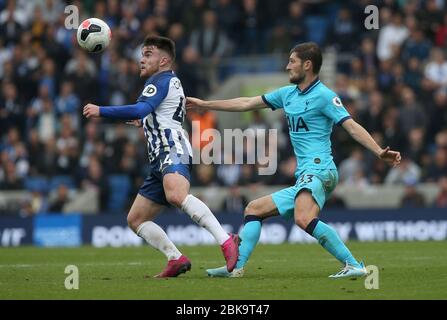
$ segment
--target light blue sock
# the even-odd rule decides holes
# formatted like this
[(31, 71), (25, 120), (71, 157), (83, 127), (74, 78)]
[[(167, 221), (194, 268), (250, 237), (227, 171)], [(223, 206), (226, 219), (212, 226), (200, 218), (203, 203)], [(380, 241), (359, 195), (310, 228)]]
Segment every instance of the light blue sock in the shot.
[(331, 254), (339, 261), (343, 264), (346, 262), (356, 267), (360, 267), (360, 265), (340, 238), (335, 230), (331, 227), (318, 219), (313, 219), (306, 229), (306, 233), (307, 232), (317, 239), (320, 244)]
[(241, 268), (245, 266), (256, 245), (259, 240), (261, 232), (262, 223), (262, 219), (256, 216), (252, 215), (245, 216), (244, 222), (245, 224), (240, 234), (241, 241), (239, 247), (239, 256), (236, 268)]

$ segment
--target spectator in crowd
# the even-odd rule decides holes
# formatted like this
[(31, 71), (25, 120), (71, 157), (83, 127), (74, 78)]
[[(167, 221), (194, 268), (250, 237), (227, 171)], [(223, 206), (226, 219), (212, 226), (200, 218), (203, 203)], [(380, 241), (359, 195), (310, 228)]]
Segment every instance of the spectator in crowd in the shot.
[(384, 145), (391, 146), (399, 150), (402, 150), (406, 143), (406, 139), (404, 134), (399, 127), (398, 119), (399, 115), (398, 109), (394, 107), (389, 107), (385, 113), (384, 117), (382, 118), (383, 124), (383, 133), (384, 137), (383, 142)]
[(200, 19), (197, 17), (202, 17), (207, 9), (207, 4), (205, 0), (192, 0), (192, 3), (189, 5), (185, 5), (183, 9), (182, 25), (185, 27), (185, 34), (189, 34), (200, 27)]
[(241, 44), (240, 48), (236, 48), (241, 51), (240, 53), (248, 55), (251, 54), (261, 53), (263, 50), (262, 46), (263, 42), (262, 35), (264, 18), (260, 6), (258, 6), (258, 0), (242, 0), (242, 7), (243, 9), (239, 28), (242, 32), (242, 37), (239, 42)]
[(257, 183), (257, 178), (258, 176), (255, 171), (254, 166), (255, 165), (249, 164), (243, 164), (241, 167), (241, 172), (240, 177), (238, 183), (238, 185), (243, 186), (250, 186), (256, 183)]
[(1, 176), (2, 174), (2, 176), (0, 180), (0, 190), (16, 190), (23, 189), (24, 185), (22, 180), (17, 174), (17, 169), (16, 164), (12, 161), (8, 159), (2, 163), (3, 170)]
[(428, 38), (433, 39), (436, 31), (437, 27), (442, 24), (442, 10), (438, 6), (437, 0), (426, 0), (422, 5), (422, 10), (417, 10), (416, 16), (421, 27), (424, 33)]
[(99, 195), (99, 203), (100, 211), (104, 213), (107, 208), (109, 195), (107, 179), (103, 170), (103, 168), (100, 162), (96, 157), (92, 156), (89, 160), (89, 162), (87, 170), (81, 183), (81, 189), (85, 191), (92, 190), (96, 191)]
[(409, 34), (408, 28), (403, 24), (402, 13), (396, 12), (393, 16), (392, 21), (384, 26), (380, 28), (378, 40), (377, 45), (377, 55), (380, 61), (388, 60), (395, 57), (397, 49), (407, 38)]
[(425, 180), (428, 182), (437, 182), (439, 178), (443, 176), (447, 176), (447, 148), (445, 147), (438, 147), (435, 153), (434, 158), (429, 166), (428, 166)]
[(447, 62), (444, 57), (444, 54), (441, 49), (437, 48), (433, 48), (430, 55), (430, 59), (426, 65), (424, 70), (425, 82), (425, 87), (434, 90), (447, 86)]
[(407, 67), (405, 71), (404, 78), (404, 84), (408, 86), (416, 92), (420, 92), (421, 83), (423, 75), (422, 76), (421, 64), (419, 59), (415, 57), (411, 57), (408, 61)]
[(2, 135), (6, 133), (8, 129), (13, 127), (18, 128), (21, 134), (25, 134), (25, 109), (19, 99), (16, 86), (11, 82), (4, 82), (2, 89), (2, 93), (0, 96), (0, 134)]
[(328, 39), (330, 39), (330, 43), (340, 52), (352, 52), (358, 40), (357, 38), (359, 35), (356, 24), (352, 17), (351, 11), (347, 8), (341, 8), (338, 12), (337, 18), (336, 18), (331, 27)]
[(48, 201), (45, 194), (40, 190), (31, 190), (31, 195), (29, 200), (29, 208), (28, 215), (35, 215), (48, 212)]
[(440, 89), (435, 92), (434, 97), (434, 106), (428, 109), (429, 115), (429, 121), (430, 125), (427, 127), (428, 135), (427, 139), (430, 143), (434, 142), (436, 134), (441, 131), (445, 128), (447, 128), (447, 88), (445, 89)]
[(382, 94), (379, 91), (375, 90), (369, 93), (369, 100), (367, 105), (365, 109), (360, 113), (360, 123), (370, 132), (382, 132), (383, 130), (382, 120), (384, 116), (384, 103)]
[(214, 12), (218, 12), (218, 25), (222, 30), (226, 30), (230, 39), (235, 39), (238, 35), (239, 30), (238, 29), (238, 25), (240, 18), (241, 13), (238, 9), (236, 1), (232, 0), (217, 0), (217, 2), (213, 8)]
[(53, 200), (52, 198), (50, 201), (49, 206), (49, 211), (52, 212), (62, 213), (64, 209), (64, 207), (70, 200), (68, 187), (64, 184), (60, 184), (57, 189), (56, 191), (56, 195)]
[(178, 63), (182, 64), (183, 60), (182, 55), (185, 49), (188, 45), (188, 39), (186, 35), (185, 34), (185, 30), (182, 24), (178, 23), (174, 23), (169, 27), (168, 34), (167, 36), (175, 42), (175, 54), (178, 59), (177, 63)]
[(422, 208), (426, 206), (425, 199), (422, 193), (419, 192), (416, 187), (416, 182), (412, 181), (407, 181), (406, 184), (404, 194), (402, 198), (401, 197), (400, 207), (403, 208)]
[(389, 185), (402, 184), (415, 183), (419, 182), (421, 175), (421, 170), (417, 164), (405, 155), (402, 158), (401, 164), (397, 167), (391, 169), (385, 179), (385, 184)]
[(350, 184), (354, 182), (356, 176), (360, 172), (364, 172), (364, 156), (362, 150), (357, 148), (352, 151), (351, 155), (340, 163), (339, 170), (339, 178), (341, 183), (346, 183)]
[(331, 196), (325, 204), (325, 208), (338, 209), (342, 209), (346, 208), (346, 204), (344, 200), (340, 197), (334, 194), (331, 195)]
[(248, 200), (245, 196), (241, 194), (239, 185), (234, 185), (229, 187), (229, 193), (227, 197), (223, 200), (222, 210), (227, 212), (236, 213), (243, 213), (245, 208), (248, 204)]
[(235, 184), (239, 181), (241, 173), (241, 165), (235, 162), (235, 154), (225, 154), (225, 152), (223, 156), (225, 161), (217, 167), (217, 177), (220, 184), (224, 186), (231, 186)]
[(15, 1), (8, 1), (8, 6), (5, 10), (0, 13), (0, 37), (3, 39), (6, 46), (15, 45), (13, 44), (17, 43), (23, 30), (24, 23), (25, 19), (24, 13), (15, 10)]
[(267, 52), (275, 54), (282, 54), (290, 49), (292, 45), (292, 42), (290, 37), (284, 24), (278, 23), (274, 28), (270, 34), (267, 40)]
[(402, 50), (401, 57), (406, 64), (410, 58), (415, 58), (419, 60), (425, 60), (430, 55), (431, 44), (428, 39), (424, 37), (423, 31), (419, 29), (415, 29), (410, 32), (409, 37), (405, 41), (402, 46)]
[(219, 63), (220, 59), (228, 52), (230, 43), (224, 30), (220, 29), (217, 23), (217, 16), (215, 12), (211, 10), (206, 10), (203, 14), (203, 23), (201, 28), (192, 31), (190, 43), (199, 53), (201, 57), (211, 59), (215, 65)]
[(427, 146), (425, 142), (425, 129), (422, 127), (412, 127), (408, 133), (408, 143), (403, 151), (420, 167), (426, 167), (428, 158), (427, 156), (428, 154)]
[(192, 184), (199, 187), (203, 187), (210, 186), (214, 184), (215, 184), (215, 171), (214, 166), (201, 163), (196, 166), (194, 166), (193, 171)]
[(75, 136), (69, 115), (65, 115), (61, 120), (61, 129), (56, 141), (56, 146), (58, 155), (57, 160), (57, 170), (59, 174), (69, 174), (76, 171), (78, 162), (79, 155), (78, 148), (78, 140)]
[(440, 47), (445, 48), (447, 47), (447, 13), (445, 13), (444, 16), (443, 20), (443, 24), (437, 26), (436, 29), (435, 42), (436, 46)]
[(289, 14), (285, 21), (285, 24), (288, 31), (294, 44), (298, 44), (298, 43), (306, 41), (306, 33), (307, 33), (303, 15), (304, 12), (303, 7), (303, 3), (297, 0), (290, 2), (289, 7), (288, 14)]
[(365, 37), (361, 42), (360, 51), (358, 55), (362, 63), (365, 75), (366, 74), (371, 74), (375, 72), (378, 65), (378, 59), (376, 53), (376, 48), (374, 40), (368, 37)]
[(80, 101), (78, 96), (73, 92), (74, 88), (73, 83), (68, 81), (64, 81), (61, 85), (60, 95), (56, 97), (55, 102), (55, 110), (59, 120), (63, 114), (67, 114), (70, 116), (73, 129), (77, 131), (80, 127), (80, 119), (79, 115)]
[(204, 147), (213, 141), (212, 135), (207, 141), (205, 138), (207, 134), (204, 133), (208, 130), (208, 136), (210, 133), (210, 129), (216, 129), (216, 116), (214, 112), (203, 110), (195, 110), (187, 113), (187, 117), (191, 122), (191, 143), (192, 147), (196, 152), (202, 150), (203, 146)]
[(294, 185), (296, 181), (295, 173), (296, 167), (296, 157), (294, 156), (290, 156), (279, 164), (279, 168), (278, 173), (275, 177), (274, 184), (281, 185)]
[(203, 14), (203, 23), (201, 27), (193, 31), (191, 35), (190, 44), (200, 55), (203, 60), (202, 68), (204, 68), (212, 90), (216, 89), (218, 80), (218, 76), (216, 72), (216, 68), (224, 56), (229, 52), (231, 44), (226, 34), (225, 30), (220, 29), (217, 23), (217, 16), (215, 12), (211, 10), (206, 10)]
[(209, 86), (207, 82), (204, 78), (201, 72), (200, 63), (200, 56), (196, 50), (192, 46), (188, 46), (184, 48), (181, 57), (183, 58), (178, 68), (178, 74), (181, 79), (185, 94), (189, 96), (201, 96), (209, 90)]
[(401, 103), (399, 117), (399, 124), (400, 122), (402, 132), (409, 132), (412, 128), (419, 127), (425, 127), (427, 122), (426, 117), (426, 112), (424, 112), (420, 104), (416, 99), (415, 95), (412, 89), (408, 87), (404, 87), (401, 91)]
[(438, 184), (440, 189), (438, 194), (435, 200), (435, 204), (434, 202), (435, 207), (440, 208), (447, 208), (447, 176), (444, 176), (440, 178)]

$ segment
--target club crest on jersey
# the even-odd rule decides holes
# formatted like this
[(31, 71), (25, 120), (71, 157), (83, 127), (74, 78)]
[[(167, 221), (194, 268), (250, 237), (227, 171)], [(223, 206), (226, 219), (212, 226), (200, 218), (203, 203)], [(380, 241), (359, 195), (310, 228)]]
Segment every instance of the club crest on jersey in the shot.
[(181, 86), (180, 82), (177, 78), (176, 80), (174, 80), (173, 84), (176, 89), (179, 89)]
[(153, 84), (149, 84), (151, 85), (146, 86), (143, 91), (142, 95), (146, 97), (150, 97), (154, 96), (157, 92), (157, 89)]
[(342, 107), (343, 105), (339, 97), (337, 97), (337, 96), (333, 98), (332, 101), (334, 105), (338, 107)]

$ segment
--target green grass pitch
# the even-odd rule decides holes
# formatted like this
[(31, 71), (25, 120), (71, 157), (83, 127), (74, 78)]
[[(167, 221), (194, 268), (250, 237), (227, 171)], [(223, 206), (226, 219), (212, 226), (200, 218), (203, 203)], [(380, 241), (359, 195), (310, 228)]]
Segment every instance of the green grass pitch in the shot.
[[(170, 299), (174, 300), (193, 299), (199, 300), (230, 299), (377, 299), (447, 299), (447, 242), (407, 242), (369, 243), (349, 242), (349, 246), (355, 256), (363, 258), (367, 265), (376, 265), (379, 269), (379, 290), (365, 289), (364, 279), (327, 279), (328, 275), (337, 271), (341, 265), (317, 244), (295, 245), (290, 244), (276, 245), (258, 245), (247, 267), (245, 277), (236, 279), (208, 278), (205, 273), (206, 268), (224, 265), (219, 246), (181, 247), (182, 252), (192, 260), (192, 271), (175, 278), (167, 279), (153, 279), (153, 275), (161, 271), (166, 262), (162, 254), (148, 247), (116, 248), (95, 248), (91, 247), (50, 249), (29, 247), (0, 249), (0, 299)], [(67, 265), (76, 265), (79, 270), (79, 290), (66, 290), (64, 284), (66, 276), (64, 272)]]

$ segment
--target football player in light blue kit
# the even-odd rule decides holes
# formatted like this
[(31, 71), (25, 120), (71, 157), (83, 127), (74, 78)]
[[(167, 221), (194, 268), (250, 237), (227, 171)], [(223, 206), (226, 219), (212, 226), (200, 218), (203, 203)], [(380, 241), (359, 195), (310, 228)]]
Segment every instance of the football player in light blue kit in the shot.
[(288, 122), (290, 138), (297, 160), (297, 167), (295, 174), (297, 180), (295, 185), (250, 202), (245, 210), (245, 224), (240, 234), (239, 257), (236, 267), (232, 272), (228, 272), (225, 267), (207, 270), (208, 276), (239, 277), (243, 276), (245, 266), (260, 237), (262, 220), (272, 216), (280, 215), (286, 218), (294, 217), (295, 223), (302, 229), (318, 240), (321, 246), (343, 264), (342, 270), (330, 276), (334, 278), (365, 276), (366, 272), (365, 266), (357, 261), (332, 227), (317, 218), (338, 182), (338, 173), (331, 154), (331, 143), (330, 138), (333, 125), (343, 126), (353, 138), (374, 153), (377, 157), (394, 166), (399, 165), (401, 158), (400, 153), (387, 148), (383, 149), (377, 144), (366, 130), (352, 119), (344, 107), (339, 97), (319, 80), (318, 76), (322, 62), (321, 52), (317, 44), (311, 42), (298, 45), (291, 50), (287, 68), (291, 85), (283, 87), (262, 96), (226, 100), (206, 101), (195, 98), (187, 98), (187, 107), (229, 111), (247, 111), (269, 107), (274, 110), (283, 109)]

